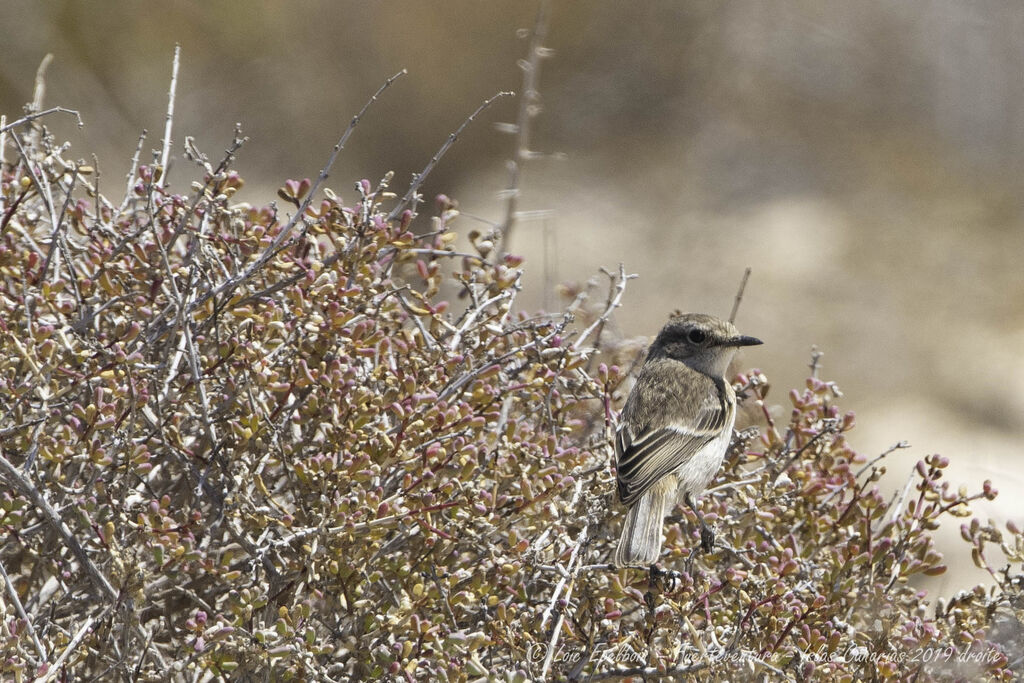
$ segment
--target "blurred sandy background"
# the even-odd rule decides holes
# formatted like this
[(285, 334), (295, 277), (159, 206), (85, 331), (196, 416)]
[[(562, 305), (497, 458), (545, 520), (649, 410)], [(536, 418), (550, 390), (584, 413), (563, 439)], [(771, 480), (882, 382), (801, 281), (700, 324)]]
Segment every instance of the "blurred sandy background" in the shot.
[[(518, 225), (511, 250), (526, 254), (529, 282), (520, 305), (539, 308), (545, 300), (544, 255), (559, 280), (582, 280), (621, 261), (641, 278), (631, 283), (616, 322), (625, 335), (654, 334), (672, 308), (727, 314), (745, 265), (754, 269), (737, 322), (742, 330), (767, 340), (741, 360), (766, 370), (782, 403), (788, 388), (802, 384), (812, 343), (824, 350), (822, 377), (838, 381), (859, 419), (851, 443), (870, 457), (902, 439), (914, 445), (890, 462), (891, 486), (901, 486), (912, 463), (932, 451), (951, 457), (950, 477), (976, 490), (991, 477), (1003, 495), (975, 512), (1024, 523), (1024, 459), (1017, 453), (1024, 433), (1024, 77), (1024, 4), (1009, 2), (914, 1), (652, 2), (554, 1), (539, 86), (544, 110), (534, 123), (532, 149), (566, 155), (525, 166), (521, 210), (550, 210), (550, 217)], [(477, 104), (501, 89), (521, 90), (520, 60), (528, 48), (516, 29), (532, 27), (537, 4), (524, 1), (225, 3), (177, 0), (158, 3), (5, 0), (0, 10), (0, 111), (14, 119), (31, 96), (35, 70), (45, 53), (52, 52), (46, 103), (80, 109), (86, 128), (52, 116), (46, 123), (74, 145), (69, 157), (98, 155), (105, 191), (117, 196), (139, 132), (150, 130), (144, 151), (160, 148), (173, 47), (182, 44), (171, 183), (182, 190), (197, 174), (180, 159), (181, 141), (189, 133), (212, 159), (219, 159), (237, 121), (251, 138), (236, 166), (249, 183), (241, 198), (264, 204), (284, 179), (314, 176), (353, 114), (389, 74), (408, 68), (357, 129), (329, 184), (348, 198), (353, 180), (394, 170), (399, 191)], [(515, 120), (516, 102), (499, 102), (466, 132), (425, 185), (426, 197), (442, 191), (459, 199), (464, 211), (498, 221), (513, 137), (496, 133), (493, 122)], [(971, 564), (962, 542), (949, 540), (960, 564)], [(940, 585), (945, 594), (964, 581), (957, 572)]]

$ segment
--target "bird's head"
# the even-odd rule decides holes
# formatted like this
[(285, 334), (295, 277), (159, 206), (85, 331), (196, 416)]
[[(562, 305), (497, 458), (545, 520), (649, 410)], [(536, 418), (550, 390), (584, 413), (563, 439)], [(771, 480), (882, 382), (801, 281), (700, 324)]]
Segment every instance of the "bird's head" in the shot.
[(648, 360), (667, 357), (685, 363), (696, 370), (713, 377), (723, 378), (738, 347), (763, 344), (761, 340), (740, 334), (733, 324), (705, 314), (682, 314), (673, 316), (660, 332), (651, 347), (648, 356)]

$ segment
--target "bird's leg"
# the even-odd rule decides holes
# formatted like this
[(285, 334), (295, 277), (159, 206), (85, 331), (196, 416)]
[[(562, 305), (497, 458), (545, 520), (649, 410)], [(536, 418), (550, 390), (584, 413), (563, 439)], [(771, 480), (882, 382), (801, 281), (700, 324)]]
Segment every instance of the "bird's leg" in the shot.
[(684, 501), (697, 517), (701, 528), (700, 537), (701, 535), (701, 550), (706, 553), (713, 549), (715, 541), (715, 533), (707, 524), (703, 516), (697, 507), (689, 491), (684, 497)]

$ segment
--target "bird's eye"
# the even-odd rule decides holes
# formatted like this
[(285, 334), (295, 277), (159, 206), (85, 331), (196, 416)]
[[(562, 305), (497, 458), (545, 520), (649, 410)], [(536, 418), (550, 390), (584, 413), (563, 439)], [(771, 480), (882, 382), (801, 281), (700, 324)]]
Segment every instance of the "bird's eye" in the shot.
[(687, 336), (688, 341), (695, 344), (699, 344), (704, 342), (706, 338), (705, 332), (699, 329), (694, 329), (689, 332)]

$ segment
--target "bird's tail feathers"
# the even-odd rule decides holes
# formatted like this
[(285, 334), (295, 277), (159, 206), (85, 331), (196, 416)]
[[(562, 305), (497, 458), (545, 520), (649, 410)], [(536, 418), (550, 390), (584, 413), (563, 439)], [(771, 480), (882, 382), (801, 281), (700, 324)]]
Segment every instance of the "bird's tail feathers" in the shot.
[(615, 553), (614, 562), (617, 567), (649, 567), (659, 559), (662, 543), (662, 534), (663, 520), (669, 508), (673, 504), (671, 487), (663, 486), (669, 482), (660, 482), (649, 490), (629, 509), (625, 519), (618, 547)]

